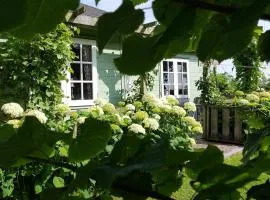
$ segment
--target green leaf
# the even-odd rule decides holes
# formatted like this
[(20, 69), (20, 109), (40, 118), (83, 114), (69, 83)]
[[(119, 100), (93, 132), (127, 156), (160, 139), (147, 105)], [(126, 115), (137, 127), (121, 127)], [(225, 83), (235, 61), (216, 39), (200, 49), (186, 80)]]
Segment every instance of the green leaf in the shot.
[(3, 125), (1, 126), (0, 124), (0, 144), (3, 143), (4, 143), (10, 139), (16, 132), (14, 128), (12, 127), (14, 126), (8, 125)]
[[(26, 38), (31, 38), (34, 34), (39, 33), (46, 33), (50, 31), (56, 27), (56, 25), (64, 21), (66, 13), (70, 10), (76, 9), (79, 5), (79, 0), (60, 0), (56, 1), (50, 0), (22, 0), (23, 4), (21, 7), (22, 10), (27, 10), (23, 17), (25, 18), (24, 23), (21, 23), (21, 26), (17, 26), (17, 28), (12, 33), (16, 36)], [(14, 16), (14, 12), (10, 12), (8, 17), (5, 18), (5, 20), (9, 19), (10, 16)], [(10, 6), (9, 11), (13, 9), (10, 9), (16, 4), (9, 2)], [(17, 14), (16, 12), (16, 17), (19, 18)]]
[(122, 164), (125, 163), (128, 159), (133, 157), (139, 149), (141, 141), (139, 138), (134, 135), (130, 136), (128, 135), (124, 135), (118, 143), (117, 142), (111, 154), (111, 160), (113, 163), (120, 164), (118, 163)]
[(215, 146), (209, 145), (206, 150), (191, 158), (191, 162), (187, 165), (186, 170), (186, 171), (190, 178), (195, 179), (199, 174), (201, 172), (206, 169), (211, 168), (219, 164), (223, 163), (224, 159), (222, 151), (221, 151)]
[(56, 177), (56, 175), (53, 179), (53, 184), (55, 187), (56, 188), (61, 188), (65, 187), (65, 182), (63, 178), (59, 177)]
[(262, 60), (269, 61), (270, 61), (270, 30), (269, 30), (264, 33), (263, 33), (259, 39), (258, 46), (258, 50)]
[(163, 57), (157, 57), (156, 55), (156, 51), (153, 45), (157, 42), (158, 36), (148, 37), (143, 37), (142, 35), (138, 34), (133, 34), (125, 39), (123, 43), (123, 51), (122, 55), (114, 60), (115, 63), (117, 68), (121, 73), (129, 75), (136, 75), (143, 74), (155, 68), (157, 63), (161, 61)]
[(247, 195), (248, 199), (252, 199), (251, 198), (258, 200), (261, 200), (270, 199), (270, 192), (269, 194), (270, 188), (270, 183), (268, 179), (264, 184), (259, 184), (261, 185), (254, 186), (248, 191)]
[(107, 13), (101, 16), (98, 21), (97, 28), (97, 40), (99, 52), (102, 53), (103, 50), (105, 46), (115, 34), (122, 34), (124, 35), (132, 33), (139, 27), (139, 25), (143, 23), (144, 18), (144, 14), (142, 10), (136, 10), (134, 9), (134, 5), (129, 0), (125, 0), (119, 8), (113, 13)]
[(79, 136), (75, 139), (73, 144), (71, 146), (70, 144), (69, 155), (70, 160), (75, 161), (82, 161), (94, 157), (100, 152), (104, 150), (111, 136), (111, 131), (110, 127), (108, 123), (89, 118), (87, 119), (86, 119), (84, 124), (80, 127), (81, 132), (80, 130)]
[(0, 4), (0, 13), (1, 25), (0, 30), (1, 32), (10, 30), (20, 26), (25, 22), (28, 10), (27, 5), (27, 0), (15, 0), (13, 1), (1, 1)]
[(254, 3), (247, 7), (242, 8), (240, 12), (236, 12), (229, 16), (225, 15), (217, 14), (213, 17), (205, 28), (202, 34), (197, 50), (197, 54), (200, 60), (203, 61), (210, 59), (215, 59), (219, 61), (224, 60), (233, 56), (237, 53), (245, 48), (249, 43), (253, 35), (253, 32), (257, 25), (259, 18), (269, 2), (270, 1), (265, 0), (260, 1), (255, 1)]
[(43, 190), (41, 185), (35, 185), (34, 190), (35, 188), (35, 194), (38, 194), (42, 192), (42, 190)]

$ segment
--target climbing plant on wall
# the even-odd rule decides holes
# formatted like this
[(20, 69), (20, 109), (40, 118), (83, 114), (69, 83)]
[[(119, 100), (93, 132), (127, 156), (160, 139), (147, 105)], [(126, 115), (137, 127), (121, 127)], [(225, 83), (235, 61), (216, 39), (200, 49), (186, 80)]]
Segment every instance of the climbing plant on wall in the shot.
[(258, 50), (258, 39), (262, 32), (262, 28), (257, 28), (254, 33), (254, 35), (250, 43), (244, 50), (237, 54), (233, 57), (233, 62), (236, 69), (236, 80), (238, 83), (238, 88), (243, 91), (248, 92), (253, 91), (258, 89), (260, 81), (260, 78), (262, 78), (262, 74), (260, 70), (261, 64), (260, 56)]
[(12, 101), (18, 102), (27, 107), (34, 108), (38, 108), (46, 111), (50, 110), (50, 107), (61, 102), (63, 95), (61, 88), (61, 81), (66, 80), (67, 76), (66, 75), (69, 69), (69, 63), (73, 60), (74, 56), (70, 46), (72, 43), (72, 38), (75, 31), (64, 24), (59, 24), (55, 30), (44, 35), (40, 34), (28, 41), (27, 41), (10, 36), (8, 36), (6, 41), (0, 44), (0, 85), (5, 87), (0, 87), (0, 104)]

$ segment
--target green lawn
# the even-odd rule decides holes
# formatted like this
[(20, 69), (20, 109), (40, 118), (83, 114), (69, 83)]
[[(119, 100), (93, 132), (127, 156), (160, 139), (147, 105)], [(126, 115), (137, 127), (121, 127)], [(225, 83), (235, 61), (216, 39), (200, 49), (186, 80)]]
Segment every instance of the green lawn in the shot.
[[(173, 193), (172, 197), (175, 199), (180, 200), (190, 200), (194, 194), (195, 193), (191, 186), (189, 184), (189, 180), (191, 179), (185, 178), (184, 177), (183, 183), (180, 189), (174, 193)], [(240, 165), (241, 164), (242, 154), (240, 153), (238, 153), (234, 155), (226, 159), (225, 158), (225, 163), (229, 165), (236, 166)], [(125, 196), (124, 198), (122, 197), (118, 197), (114, 196), (113, 199), (116, 200), (135, 200), (146, 199), (144, 198), (139, 198), (139, 197), (128, 194), (119, 193), (117, 196)], [(247, 185), (243, 188), (239, 189), (239, 190), (242, 194), (243, 199), (245, 199), (245, 190), (249, 188), (253, 185), (258, 183), (258, 181), (256, 182), (254, 182)], [(265, 174), (262, 174), (259, 182), (263, 182), (268, 178), (270, 177)], [(151, 198), (147, 198), (147, 200), (154, 200)]]

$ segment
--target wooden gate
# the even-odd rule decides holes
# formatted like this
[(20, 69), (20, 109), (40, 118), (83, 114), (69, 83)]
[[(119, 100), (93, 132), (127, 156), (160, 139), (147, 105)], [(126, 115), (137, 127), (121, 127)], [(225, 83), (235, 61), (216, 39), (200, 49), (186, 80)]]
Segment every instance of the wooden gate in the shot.
[(203, 106), (202, 110), (202, 114), (201, 116), (204, 134), (203, 135), (205, 139), (210, 140), (216, 141), (233, 143), (242, 144), (244, 139), (243, 128), (244, 125), (242, 121), (239, 117), (239, 113), (237, 109), (238, 108), (213, 107), (215, 106)]

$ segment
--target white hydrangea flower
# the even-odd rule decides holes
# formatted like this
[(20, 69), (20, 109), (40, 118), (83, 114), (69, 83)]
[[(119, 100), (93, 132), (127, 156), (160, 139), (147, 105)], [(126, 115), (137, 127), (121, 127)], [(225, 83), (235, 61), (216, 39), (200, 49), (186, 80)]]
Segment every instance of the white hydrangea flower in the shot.
[(133, 118), (136, 120), (142, 121), (146, 119), (147, 117), (148, 119), (148, 113), (144, 111), (138, 111), (134, 114)]
[(135, 106), (131, 104), (127, 104), (125, 107), (127, 111), (135, 111), (136, 109), (136, 107)]
[(33, 116), (37, 118), (40, 122), (40, 123), (45, 124), (47, 122), (47, 118), (45, 114), (42, 112), (38, 110), (30, 110), (26, 112), (25, 116)]
[(104, 113), (103, 109), (99, 106), (93, 106), (88, 109), (90, 113), (91, 116), (95, 118), (102, 117), (100, 116), (104, 115)]
[(8, 124), (13, 126), (13, 128), (17, 128), (16, 129), (20, 127), (21, 127), (22, 123), (22, 121), (20, 120), (15, 119), (7, 121), (7, 125)]
[(201, 133), (199, 134), (203, 133), (203, 129), (202, 126), (196, 126), (192, 128), (192, 132), (197, 133)]
[(175, 105), (179, 105), (179, 101), (177, 100), (175, 96), (171, 95), (167, 95), (169, 96), (166, 96), (166, 100), (167, 104), (174, 106)]
[(249, 101), (245, 99), (240, 99), (236, 102), (240, 105), (248, 105), (249, 103)]
[(152, 130), (157, 130), (159, 128), (159, 124), (157, 120), (153, 118), (148, 118), (143, 121), (145, 129), (146, 128), (148, 128)]
[(65, 104), (59, 104), (55, 106), (55, 111), (60, 112), (58, 113), (63, 113), (64, 114), (70, 112), (71, 110), (69, 106)]
[(196, 145), (196, 141), (192, 138), (189, 138), (189, 142), (190, 142), (192, 146), (195, 145)]
[(121, 124), (122, 120), (122, 117), (117, 113), (112, 115), (113, 119), (114, 122), (118, 124)]
[(259, 102), (260, 100), (260, 99), (257, 95), (253, 94), (247, 94), (246, 97), (247, 100), (251, 102)]
[(147, 103), (155, 101), (155, 96), (152, 94), (144, 94), (142, 98), (142, 101), (145, 103)]
[(172, 114), (173, 113), (181, 117), (187, 116), (186, 115), (186, 111), (181, 107), (177, 106), (173, 106), (172, 110)]
[(106, 104), (102, 106), (103, 111), (106, 113), (114, 113), (115, 111), (116, 110), (114, 105), (110, 103), (106, 103)]
[(131, 123), (132, 123), (132, 119), (127, 115), (124, 115), (122, 118), (123, 123), (127, 125)]
[(161, 119), (160, 115), (156, 114), (152, 114), (154, 115), (152, 117), (158, 121)]
[(86, 119), (86, 117), (79, 117), (77, 120), (78, 124), (84, 124)]
[(196, 105), (192, 102), (188, 102), (184, 103), (184, 109), (190, 112), (195, 112), (196, 110)]
[(195, 118), (190, 116), (187, 116), (183, 118), (185, 122), (187, 122), (190, 126), (194, 127), (198, 126), (202, 126), (201, 125), (198, 121), (197, 122)]
[(21, 117), (24, 111), (22, 107), (19, 104), (15, 103), (8, 103), (4, 104), (1, 108), (1, 110), (5, 115), (9, 115), (12, 118), (16, 118)]
[(98, 98), (94, 100), (94, 104), (102, 107), (103, 106), (107, 103), (108, 103), (108, 101), (104, 99), (100, 98)]
[(128, 130), (131, 132), (136, 133), (140, 133), (145, 134), (146, 133), (145, 130), (141, 125), (137, 124), (133, 123), (135, 124), (130, 124), (132, 125), (128, 126)]
[(159, 106), (161, 112), (163, 112), (170, 113), (172, 109), (173, 108), (169, 105), (167, 105), (163, 104)]

